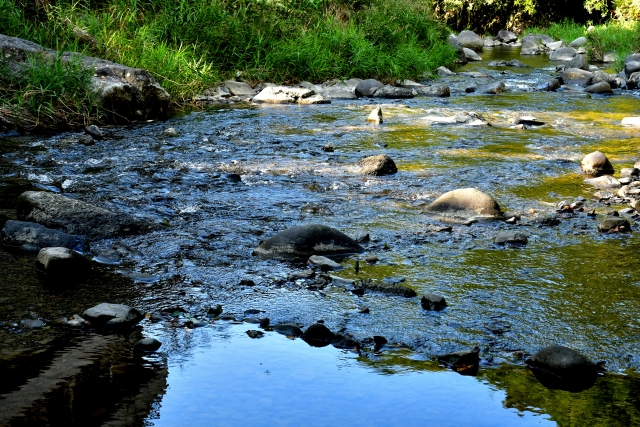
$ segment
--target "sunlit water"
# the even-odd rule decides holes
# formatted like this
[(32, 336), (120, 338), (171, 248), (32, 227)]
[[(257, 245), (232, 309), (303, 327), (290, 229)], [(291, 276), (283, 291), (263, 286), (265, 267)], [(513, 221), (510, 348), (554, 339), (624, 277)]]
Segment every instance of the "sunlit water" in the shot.
[[(578, 161), (594, 149), (605, 152), (616, 168), (631, 167), (639, 157), (638, 130), (619, 126), (621, 118), (637, 114), (640, 101), (635, 93), (620, 93), (610, 97), (590, 97), (580, 91), (532, 92), (531, 88), (552, 77), (556, 65), (541, 57), (526, 58), (505, 50), (484, 51), (482, 63), (469, 64), (459, 71), (482, 71), (504, 80), (510, 92), (496, 96), (464, 93), (465, 89), (491, 80), (459, 76), (446, 79), (453, 92), (447, 99), (419, 98), (383, 105), (384, 125), (376, 126), (363, 122), (375, 100), (340, 101), (318, 106), (246, 106), (190, 113), (165, 122), (106, 129), (106, 140), (88, 148), (77, 144), (73, 133), (47, 137), (8, 137), (0, 140), (3, 157), (2, 208), (13, 208), (17, 194), (27, 189), (47, 189), (162, 224), (156, 232), (90, 243), (93, 256), (122, 243), (133, 251), (110, 271), (144, 280), (132, 287), (84, 289), (57, 299), (34, 285), (22, 300), (38, 295), (37, 315), (53, 317), (81, 311), (91, 301), (127, 302), (150, 313), (178, 305), (190, 316), (204, 317), (207, 308), (218, 303), (240, 319), (248, 309), (257, 309), (272, 322), (298, 322), (305, 327), (321, 319), (330, 328), (362, 340), (377, 334), (413, 351), (409, 357), (427, 361), (437, 354), (480, 346), (483, 365), (521, 364), (520, 356), (554, 343), (568, 345), (595, 360), (606, 360), (610, 371), (638, 370), (640, 283), (634, 274), (640, 266), (637, 228), (631, 236), (599, 235), (598, 220), (579, 213), (563, 218), (559, 227), (538, 226), (528, 209), (551, 213), (558, 202), (584, 196), (588, 207), (603, 213), (609, 208), (590, 200), (595, 189), (584, 184)], [(410, 426), (434, 415), (416, 404), (422, 392), (429, 402), (476, 389), (468, 408), (438, 403), (441, 425), (464, 425), (475, 407), (481, 414), (474, 422), (492, 425), (549, 424), (546, 418), (531, 413), (553, 413), (554, 420), (562, 419), (564, 403), (589, 407), (562, 395), (555, 404), (542, 388), (534, 392), (545, 397), (540, 404), (522, 404), (536, 400), (519, 392), (511, 410), (499, 410), (505, 386), (534, 390), (532, 378), (519, 370), (495, 386), (446, 372), (402, 371), (397, 375), (381, 375), (362, 365), (370, 362), (331, 348), (313, 349), (275, 335), (253, 342), (236, 327), (229, 329), (229, 341), (222, 340), (219, 326), (191, 331), (144, 323), (147, 331), (170, 343), (181, 333), (195, 341), (192, 352), (165, 350), (169, 371), (167, 392), (154, 411), (154, 423), (170, 425), (185, 414), (183, 425), (202, 425), (216, 413), (231, 425), (255, 425), (281, 419), (283, 424), (313, 424), (317, 411), (351, 425), (377, 419), (384, 408)], [(355, 257), (341, 261), (346, 268), (335, 275), (348, 279), (400, 278), (418, 293), (433, 292), (446, 297), (449, 307), (438, 314), (421, 310), (420, 300), (370, 293), (358, 298), (337, 282), (321, 290), (309, 290), (310, 281), (286, 279), (305, 267), (255, 259), (250, 253), (260, 241), (291, 225), (324, 223), (352, 235), (364, 228), (372, 237), (365, 254), (377, 256), (381, 262), (354, 271)], [(472, 186), (493, 195), (504, 209), (523, 213), (521, 224), (487, 223), (453, 227), (452, 234), (435, 231), (443, 226), (427, 217), (421, 209), (445, 191)], [(382, 153), (390, 155), (399, 167), (397, 175), (377, 178), (358, 175), (355, 166), (359, 158)], [(420, 118), (429, 115), (454, 115), (471, 111), (494, 126), (477, 128), (464, 125), (430, 125)], [(515, 229), (529, 235), (529, 244), (521, 248), (497, 248), (491, 241), (499, 230)], [(536, 129), (512, 130), (510, 119), (530, 114), (549, 125)], [(516, 58), (534, 67), (529, 70), (487, 66), (490, 60)], [(15, 324), (29, 301), (6, 308), (5, 326)], [(344, 410), (329, 413), (314, 403), (301, 410), (306, 401), (323, 402)], [(254, 365), (259, 362), (277, 364), (273, 374), (267, 376)], [(634, 384), (626, 385), (623, 402), (634, 402)], [(179, 130), (177, 139), (160, 136), (168, 126)], [(291, 402), (281, 390), (286, 384), (299, 399)], [(401, 401), (393, 389), (412, 390)], [(220, 392), (222, 378), (235, 392)], [(306, 377), (317, 379), (317, 389), (310, 389)], [(636, 414), (619, 408), (605, 416), (623, 413)], [(333, 142), (333, 154), (321, 149)], [(483, 415), (495, 412), (497, 422)]]

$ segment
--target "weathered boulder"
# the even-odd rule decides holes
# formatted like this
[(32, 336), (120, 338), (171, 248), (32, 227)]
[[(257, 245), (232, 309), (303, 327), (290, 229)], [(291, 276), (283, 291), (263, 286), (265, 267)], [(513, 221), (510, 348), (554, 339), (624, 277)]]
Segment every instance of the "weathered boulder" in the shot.
[(492, 37), (488, 36), (483, 39), (483, 46), (486, 47), (494, 47), (501, 44), (501, 42), (493, 39)]
[(343, 233), (327, 226), (315, 225), (296, 226), (285, 230), (279, 233), (258, 245), (252, 254), (265, 258), (270, 258), (286, 260), (297, 258), (307, 259), (313, 255), (323, 255), (327, 256), (336, 255), (341, 255), (364, 252), (362, 247), (352, 239)]
[(626, 233), (631, 232), (631, 227), (629, 221), (625, 219), (618, 216), (611, 216), (607, 215), (600, 224), (598, 228), (599, 232), (622, 232)]
[(82, 317), (86, 320), (90, 322), (92, 326), (98, 330), (109, 332), (124, 331), (134, 326), (144, 318), (144, 314), (137, 310), (126, 305), (106, 303), (102, 303), (88, 309), (84, 312)]
[(78, 61), (84, 67), (94, 72), (91, 81), (91, 89), (96, 95), (95, 102), (106, 110), (114, 112), (113, 118), (127, 121), (166, 116), (171, 96), (156, 82), (154, 77), (147, 70), (132, 68), (108, 61), (71, 52), (59, 53), (53, 50), (45, 48), (35, 43), (18, 38), (0, 35), (0, 50), (9, 64), (11, 69), (18, 72), (29, 65), (30, 58), (39, 55), (47, 59), (53, 59), (59, 54), (63, 62)]
[(526, 363), (532, 370), (535, 375), (543, 385), (550, 388), (574, 391), (583, 390), (592, 386), (596, 379), (599, 371), (605, 362), (594, 363), (586, 357), (572, 349), (558, 345), (553, 345), (544, 348), (535, 353)]
[(66, 247), (48, 247), (40, 250), (37, 257), (36, 268), (40, 277), (47, 281), (63, 284), (76, 284), (86, 279), (91, 269), (90, 261), (79, 254)]
[(366, 119), (366, 122), (370, 122), (374, 123), (379, 124), (383, 123), (383, 118), (382, 109), (379, 107), (375, 107), (377, 108), (374, 108)]
[(478, 373), (480, 359), (479, 358), (479, 347), (474, 347), (473, 349), (469, 350), (454, 352), (437, 356), (437, 360), (457, 372), (463, 375), (474, 375)]
[(323, 347), (328, 345), (332, 343), (335, 338), (335, 334), (327, 327), (321, 323), (316, 323), (311, 325), (304, 331), (302, 335), (302, 339), (310, 345), (316, 347)]
[(635, 89), (640, 88), (640, 71), (631, 74), (628, 78), (626, 82), (628, 89)]
[(146, 227), (142, 222), (125, 214), (115, 212), (57, 194), (46, 192), (28, 191), (20, 195), (17, 206), (17, 216), (19, 220), (36, 222), (49, 228), (60, 229), (70, 234), (84, 235), (101, 238), (111, 237), (118, 234), (131, 233)]
[(520, 54), (523, 55), (537, 55), (542, 53), (548, 49), (543, 45), (541, 40), (538, 36), (532, 35), (528, 35), (522, 38), (522, 44)]
[(224, 87), (231, 95), (236, 96), (244, 97), (249, 96), (255, 96), (256, 92), (250, 85), (244, 82), (240, 82), (232, 80), (228, 80), (224, 82)]
[(568, 61), (565, 67), (567, 69), (573, 68), (580, 69), (587, 71), (590, 71), (589, 65), (586, 59), (585, 55), (580, 54), (576, 54), (572, 59)]
[(546, 44), (544, 45), (552, 51), (554, 51), (562, 47), (563, 42), (561, 41), (555, 41), (553, 42), (544, 43)]
[(497, 35), (497, 39), (505, 43), (511, 43), (516, 41), (517, 39), (517, 35), (512, 32), (505, 29), (506, 30), (500, 30)]
[(386, 85), (377, 89), (373, 95), (374, 98), (399, 99), (406, 99), (413, 98), (416, 94), (415, 90), (402, 87), (397, 87), (389, 85)]
[(320, 89), (315, 91), (320, 94), (324, 97), (328, 99), (357, 99), (357, 95), (355, 93), (355, 88), (360, 81), (360, 80), (354, 81), (357, 79), (350, 79), (350, 80), (329, 85), (330, 84), (322, 85)]
[(469, 48), (464, 47), (463, 50), (465, 57), (466, 61), (481, 61), (482, 59), (475, 51)]
[(589, 93), (600, 94), (612, 94), (613, 92), (611, 87), (610, 84), (605, 81), (603, 81), (596, 83), (592, 84), (585, 88), (585, 92)]
[(358, 96), (372, 97), (378, 89), (383, 87), (384, 85), (380, 82), (374, 79), (367, 79), (358, 83), (355, 89), (355, 94)]
[(446, 220), (456, 221), (465, 221), (471, 219), (495, 219), (503, 217), (498, 204), (493, 197), (474, 188), (456, 189), (455, 190), (445, 193), (424, 209), (426, 213), (439, 216)]
[(593, 84), (601, 82), (605, 82), (609, 84), (611, 88), (616, 88), (621, 87), (622, 79), (615, 75), (609, 74), (601, 70), (595, 70), (593, 74), (592, 82)]
[(444, 309), (447, 305), (447, 304), (443, 296), (431, 293), (425, 293), (421, 299), (421, 305), (423, 309), (427, 310), (440, 311)]
[(555, 50), (550, 54), (549, 59), (555, 61), (570, 61), (576, 54), (576, 50), (570, 47), (562, 47)]
[(252, 99), (256, 102), (275, 104), (286, 104), (295, 103), (302, 104), (325, 103), (329, 103), (330, 101), (317, 94), (312, 90), (304, 88), (296, 88), (285, 86), (269, 86), (265, 88)]
[(429, 86), (424, 86), (414, 87), (413, 89), (417, 94), (417, 96), (434, 97), (450, 97), (450, 87), (446, 84), (442, 83), (440, 84), (436, 84)]
[(397, 168), (394, 161), (386, 154), (382, 154), (380, 155), (366, 157), (359, 162), (360, 169), (360, 173), (365, 175), (382, 176), (397, 173)]
[(4, 245), (13, 248), (30, 251), (38, 251), (43, 248), (48, 247), (64, 247), (81, 253), (88, 249), (88, 245), (83, 237), (69, 234), (56, 230), (50, 229), (37, 223), (9, 220), (5, 224), (0, 235), (0, 242)]
[(563, 84), (568, 85), (581, 85), (585, 86), (590, 84), (591, 80), (593, 77), (593, 73), (581, 69), (573, 68), (568, 68), (561, 73), (561, 77)]
[(498, 245), (503, 245), (507, 244), (516, 245), (526, 245), (528, 242), (528, 238), (524, 233), (509, 231), (500, 231), (494, 239), (494, 243)]
[(602, 152), (598, 151), (589, 154), (584, 157), (580, 164), (581, 168), (585, 174), (599, 176), (599, 175), (610, 174), (614, 174), (614, 169), (607, 157)]
[(457, 37), (457, 40), (460, 46), (474, 50), (481, 51), (484, 45), (484, 39), (472, 31), (466, 30), (462, 30)]
[(624, 61), (624, 71), (627, 76), (629, 76), (635, 72), (640, 71), (640, 54), (633, 54), (626, 57)]

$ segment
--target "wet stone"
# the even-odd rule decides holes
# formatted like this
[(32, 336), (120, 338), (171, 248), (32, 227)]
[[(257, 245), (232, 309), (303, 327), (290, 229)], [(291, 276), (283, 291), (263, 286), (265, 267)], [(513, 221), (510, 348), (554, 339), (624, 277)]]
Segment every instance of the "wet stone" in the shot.
[(506, 231), (500, 231), (494, 239), (494, 243), (498, 245), (503, 245), (507, 244), (516, 245), (525, 245), (528, 243), (528, 239), (526, 235), (522, 233), (518, 232)]
[(470, 350), (454, 352), (437, 356), (437, 360), (460, 374), (467, 375), (476, 375), (479, 367), (479, 348), (476, 347)]
[(344, 267), (338, 263), (328, 258), (322, 256), (316, 255), (312, 255), (307, 262), (318, 267), (323, 271), (335, 271), (340, 270)]
[(175, 128), (168, 128), (162, 132), (162, 136), (169, 137), (178, 137), (179, 135), (179, 134)]
[(139, 340), (134, 343), (134, 347), (139, 350), (147, 352), (154, 352), (158, 350), (162, 346), (161, 342), (154, 338), (145, 338), (140, 340)]
[(374, 123), (379, 124), (383, 123), (383, 118), (382, 109), (379, 107), (375, 107), (366, 119), (366, 122), (370, 122)]
[(600, 232), (617, 232), (626, 233), (631, 232), (631, 227), (629, 221), (625, 219), (620, 217), (606, 216), (604, 220), (600, 224), (598, 228)]
[(593, 175), (597, 176), (607, 174), (614, 174), (614, 169), (607, 157), (603, 153), (599, 151), (595, 151), (585, 156), (581, 162), (581, 168), (585, 174), (589, 175)]
[(447, 305), (444, 297), (443, 296), (430, 293), (427, 293), (422, 296), (421, 303), (422, 308), (426, 310), (439, 311), (444, 309)]
[(424, 209), (429, 214), (436, 215), (446, 220), (456, 221), (474, 219), (480, 218), (485, 219), (495, 219), (503, 217), (498, 204), (493, 197), (474, 188), (456, 189), (455, 190), (445, 193)]
[(92, 137), (91, 135), (85, 135), (87, 134), (80, 136), (78, 140), (78, 143), (85, 146), (90, 146), (95, 145), (95, 141)]
[(594, 186), (601, 189), (620, 188), (621, 184), (617, 179), (609, 175), (600, 176), (600, 177), (585, 179), (584, 183)]
[(321, 323), (316, 323), (311, 325), (306, 329), (302, 335), (302, 339), (310, 345), (317, 347), (322, 347), (327, 345), (331, 343), (335, 338), (334, 333), (327, 327)]
[(299, 337), (303, 335), (302, 331), (298, 325), (290, 323), (281, 323), (273, 327), (273, 330), (281, 334), (289, 336)]
[(249, 337), (253, 339), (258, 339), (263, 337), (264, 336), (264, 332), (256, 330), (248, 330), (246, 332)]
[(96, 329), (101, 329), (111, 331), (116, 331), (129, 329), (143, 319), (144, 315), (139, 311), (126, 305), (105, 303), (102, 303), (98, 305), (86, 310), (83, 315), (84, 319), (88, 320)]
[(367, 157), (359, 162), (360, 169), (360, 173), (366, 175), (380, 176), (394, 174), (398, 171), (394, 161), (386, 154), (382, 154), (380, 155)]
[(95, 125), (90, 125), (86, 127), (85, 131), (87, 135), (96, 140), (102, 140), (103, 138), (103, 134), (101, 130)]
[(44, 280), (61, 284), (76, 284), (86, 279), (91, 269), (90, 262), (81, 255), (67, 248), (61, 247), (42, 248), (38, 253), (36, 266), (39, 274)]
[(23, 319), (20, 321), (20, 325), (26, 328), (31, 329), (37, 329), (42, 328), (45, 324), (42, 320), (36, 319)]
[(574, 391), (583, 390), (592, 386), (596, 379), (603, 362), (596, 364), (583, 355), (572, 349), (558, 345), (553, 345), (544, 348), (535, 353), (526, 363), (531, 369), (542, 384), (550, 388)]
[(64, 247), (79, 252), (83, 252), (88, 249), (88, 245), (83, 237), (69, 234), (57, 230), (51, 229), (36, 223), (21, 221), (9, 220), (4, 225), (0, 234), (0, 240), (1, 244), (13, 248), (29, 251), (38, 251), (43, 248), (48, 247)]
[(355, 89), (355, 94), (360, 97), (372, 97), (378, 89), (383, 87), (384, 85), (380, 82), (374, 79), (367, 79), (358, 83)]

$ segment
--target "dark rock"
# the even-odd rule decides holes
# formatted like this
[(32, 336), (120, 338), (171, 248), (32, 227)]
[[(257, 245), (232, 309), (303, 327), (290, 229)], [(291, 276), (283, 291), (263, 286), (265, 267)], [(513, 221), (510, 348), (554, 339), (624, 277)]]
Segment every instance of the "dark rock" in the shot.
[(479, 367), (479, 348), (475, 346), (472, 350), (455, 352), (437, 356), (437, 360), (457, 372), (463, 375), (476, 375)]
[(497, 219), (502, 217), (502, 213), (498, 204), (493, 197), (473, 188), (468, 188), (454, 190), (446, 193), (441, 196), (435, 201), (425, 208), (426, 213), (441, 216), (444, 220), (455, 221), (465, 221), (473, 218), (492, 219)]
[(356, 232), (354, 236), (354, 240), (358, 243), (365, 243), (370, 241), (370, 233), (365, 230), (360, 230)]
[(634, 59), (636, 60), (629, 60), (628, 56), (624, 64), (624, 71), (627, 77), (634, 73), (640, 71), (640, 58), (635, 59), (635, 56)]
[(506, 30), (500, 30), (497, 35), (497, 38), (502, 42), (507, 43), (511, 43), (517, 41), (517, 37), (513, 32)]
[(577, 69), (581, 69), (585, 71), (590, 71), (588, 62), (587, 61), (585, 55), (577, 54), (572, 59), (568, 61), (565, 67), (565, 69), (569, 69), (573, 68)]
[(219, 319), (225, 321), (237, 321), (235, 315), (228, 313), (224, 314), (222, 314), (218, 316)]
[(327, 256), (336, 255), (343, 255), (363, 252), (362, 247), (352, 239), (343, 233), (327, 226), (314, 224), (302, 226), (292, 227), (277, 234), (261, 244), (254, 250), (253, 254), (264, 258), (289, 259), (300, 258), (307, 259), (313, 255), (323, 255)]
[(533, 222), (539, 226), (555, 226), (560, 224), (561, 222), (560, 218), (555, 214), (543, 214), (536, 218), (535, 218)]
[(563, 84), (568, 85), (580, 85), (584, 86), (589, 85), (593, 77), (593, 73), (581, 69), (573, 68), (568, 68), (561, 73), (561, 77)]
[(298, 337), (302, 337), (303, 333), (299, 326), (295, 324), (290, 324), (279, 324), (274, 326), (273, 329), (277, 332), (284, 335)]
[(515, 245), (525, 245), (528, 243), (528, 239), (526, 235), (522, 233), (518, 232), (505, 231), (501, 231), (494, 239), (494, 243), (500, 245), (510, 244)]
[(393, 285), (385, 284), (375, 284), (365, 281), (360, 283), (355, 286), (355, 289), (368, 290), (366, 291), (376, 292), (388, 295), (398, 296), (402, 296), (406, 298), (411, 298), (417, 296), (417, 293), (412, 289), (406, 286)]
[(75, 284), (84, 281), (88, 276), (91, 269), (90, 261), (85, 258), (76, 252), (64, 247), (50, 247), (41, 249), (38, 254), (36, 263), (37, 271), (41, 278), (47, 281), (62, 284)]
[(610, 84), (604, 81), (603, 81), (590, 85), (585, 88), (585, 92), (589, 93), (600, 94), (612, 94), (613, 92), (611, 87)]
[(317, 347), (323, 347), (330, 344), (335, 340), (335, 336), (333, 332), (323, 324), (319, 323), (315, 323), (307, 328), (302, 335), (302, 339), (310, 345)]
[(19, 196), (17, 207), (17, 216), (19, 220), (36, 222), (49, 228), (61, 229), (66, 232), (72, 234), (86, 235), (98, 238), (107, 238), (119, 234), (135, 232), (144, 226), (141, 222), (125, 214), (113, 212), (84, 202), (53, 193), (34, 191), (26, 191)]
[(249, 330), (245, 332), (248, 334), (247, 335), (251, 338), (254, 339), (262, 338), (264, 335), (265, 334), (261, 331), (255, 330)]
[(123, 331), (131, 328), (144, 318), (144, 314), (135, 309), (125, 305), (105, 303), (102, 303), (85, 311), (82, 317), (91, 323), (93, 327), (99, 330), (114, 331)]
[(86, 146), (90, 146), (95, 145), (94, 137), (93, 139), (91, 136), (92, 135), (86, 135), (86, 134), (79, 137), (78, 142), (79, 143), (82, 145)]
[(496, 94), (507, 91), (506, 86), (504, 82), (500, 81), (494, 82), (477, 87), (475, 92), (485, 94)]
[(380, 82), (374, 79), (367, 79), (358, 83), (355, 89), (355, 94), (360, 97), (364, 96), (368, 97), (372, 97), (378, 89), (383, 87), (384, 85)]
[(380, 155), (367, 157), (359, 162), (359, 166), (361, 167), (360, 173), (366, 175), (380, 176), (393, 174), (397, 173), (397, 168), (394, 161), (386, 154), (382, 154)]
[(155, 352), (161, 347), (162, 343), (156, 339), (152, 338), (147, 338), (136, 341), (134, 344), (134, 347), (139, 350), (146, 352)]
[(43, 248), (48, 247), (64, 247), (82, 253), (88, 249), (88, 245), (83, 237), (69, 234), (56, 230), (50, 229), (39, 224), (30, 222), (10, 220), (5, 223), (0, 236), (0, 242), (4, 245), (14, 248), (30, 251), (38, 251)]
[(377, 89), (373, 95), (374, 98), (399, 99), (406, 99), (413, 98), (416, 94), (413, 89), (411, 89), (400, 87), (395, 87), (390, 85), (386, 85), (378, 89)]
[(436, 84), (429, 86), (424, 86), (414, 87), (413, 89), (417, 94), (417, 96), (434, 97), (450, 97), (450, 88), (447, 84), (441, 83), (443, 84)]
[(472, 31), (466, 30), (462, 30), (457, 37), (457, 41), (461, 47), (481, 51), (484, 45), (484, 39)]
[(594, 363), (586, 357), (571, 349), (563, 346), (555, 345), (543, 348), (537, 352), (526, 362), (540, 382), (548, 388), (572, 391), (579, 391), (587, 389), (593, 385), (598, 375), (599, 371), (603, 369), (604, 362)]
[(602, 232), (610, 232), (608, 233), (617, 232), (626, 233), (631, 232), (631, 227), (629, 221), (623, 218), (619, 217), (610, 216), (606, 216), (599, 226), (599, 231)]
[(488, 66), (499, 67), (503, 67), (524, 68), (530, 68), (530, 66), (525, 64), (518, 60), (513, 59), (515, 60), (503, 61), (505, 60), (497, 61), (493, 61), (488, 64)]
[(218, 304), (214, 307), (210, 307), (207, 312), (207, 315), (210, 317), (217, 317), (221, 315), (223, 311), (222, 305)]
[(581, 168), (585, 174), (597, 176), (614, 173), (613, 167), (607, 157), (600, 151), (596, 151), (589, 154), (585, 156), (581, 162)]
[(361, 344), (355, 340), (341, 335), (335, 334), (332, 344), (335, 348), (349, 350), (354, 350), (359, 351), (361, 347)]
[(427, 293), (423, 295), (421, 301), (421, 305), (423, 309), (428, 310), (439, 311), (445, 308), (447, 304), (444, 297), (431, 293)]
[(561, 86), (559, 80), (554, 78), (547, 82), (540, 85), (536, 88), (537, 90), (552, 91), (552, 92), (558, 90)]
[(103, 138), (103, 134), (99, 128), (95, 125), (88, 125), (85, 130), (86, 134), (92, 137), (92, 139), (98, 140), (102, 140)]

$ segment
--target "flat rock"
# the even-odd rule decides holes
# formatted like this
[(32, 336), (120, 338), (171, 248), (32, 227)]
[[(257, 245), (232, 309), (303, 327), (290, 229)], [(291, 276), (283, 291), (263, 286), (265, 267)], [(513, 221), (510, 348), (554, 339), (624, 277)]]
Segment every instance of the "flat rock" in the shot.
[(126, 214), (114, 212), (88, 203), (53, 193), (37, 191), (27, 191), (20, 195), (17, 206), (17, 218), (22, 221), (35, 222), (49, 228), (58, 229), (70, 234), (85, 235), (98, 238), (112, 237), (119, 234), (131, 233), (146, 228), (151, 228), (146, 224)]
[(375, 283), (365, 281), (360, 283), (355, 286), (356, 289), (366, 290), (371, 292), (375, 292), (387, 295), (396, 296), (401, 296), (407, 298), (412, 298), (417, 296), (417, 293), (411, 288), (407, 286), (397, 284)]
[(466, 188), (451, 191), (444, 194), (424, 209), (426, 213), (439, 216), (446, 220), (457, 221), (466, 221), (470, 219), (497, 219), (502, 217), (502, 213), (498, 204), (493, 197), (474, 188)]
[(498, 245), (503, 245), (507, 244), (516, 245), (526, 245), (528, 242), (528, 238), (524, 233), (509, 231), (500, 231), (494, 239), (494, 243)]
[(68, 234), (57, 230), (51, 229), (36, 223), (12, 220), (8, 220), (5, 224), (0, 235), (0, 242), (4, 245), (11, 247), (29, 251), (38, 251), (43, 248), (48, 247), (64, 247), (81, 253), (88, 249), (88, 245), (84, 237)]
[(601, 232), (613, 232), (613, 231), (626, 233), (631, 232), (631, 227), (629, 221), (623, 218), (616, 216), (606, 216), (599, 226), (598, 230)]
[(450, 97), (450, 87), (446, 84), (442, 83), (440, 84), (436, 84), (429, 86), (424, 86), (414, 87), (412, 91), (415, 91), (417, 95), (415, 96), (434, 97)]
[(561, 79), (565, 85), (582, 85), (584, 86), (589, 85), (593, 77), (593, 73), (581, 69), (575, 68), (569, 68), (564, 70), (561, 74)]
[(585, 174), (598, 176), (606, 174), (614, 174), (614, 169), (607, 157), (601, 151), (597, 151), (587, 154), (583, 159), (580, 164), (581, 168)]
[(384, 85), (380, 82), (374, 79), (367, 79), (358, 83), (355, 89), (355, 95), (362, 97), (372, 97), (378, 89), (382, 88)]
[(85, 311), (82, 317), (91, 323), (94, 328), (109, 331), (117, 331), (130, 329), (145, 317), (141, 312), (128, 306), (119, 304), (102, 303)]
[(386, 154), (380, 154), (382, 155), (371, 156), (361, 160), (358, 164), (360, 168), (360, 173), (364, 175), (383, 176), (397, 173), (397, 168), (394, 161)]
[(421, 304), (422, 308), (426, 310), (439, 311), (443, 310), (447, 305), (444, 297), (443, 296), (431, 293), (427, 293), (422, 296), (421, 300)]
[(621, 124), (621, 125), (625, 126), (636, 127), (640, 127), (640, 117), (626, 117), (622, 119)]
[(497, 61), (493, 61), (488, 64), (488, 66), (499, 67), (503, 67), (524, 68), (530, 68), (530, 66), (523, 63), (523, 62), (513, 59), (515, 60), (504, 61), (506, 60)]
[(343, 255), (363, 252), (362, 247), (352, 239), (343, 233), (327, 226), (314, 224), (316, 225), (309, 225), (292, 227), (281, 232), (263, 242), (254, 250), (253, 255), (259, 256), (265, 258), (270, 258), (286, 260), (297, 258), (307, 259), (313, 255)]
[[(256, 102), (275, 104), (284, 104), (297, 103), (301, 104), (308, 103), (323, 103), (321, 102), (316, 102), (306, 101), (304, 100), (317, 94), (312, 90), (304, 88), (296, 88), (284, 86), (269, 86), (265, 88), (252, 99)], [(324, 98), (313, 98), (319, 101)]]
[(37, 257), (36, 267), (39, 274), (45, 280), (62, 284), (76, 284), (86, 279), (91, 269), (90, 261), (79, 254), (66, 247), (48, 247), (40, 250)]

